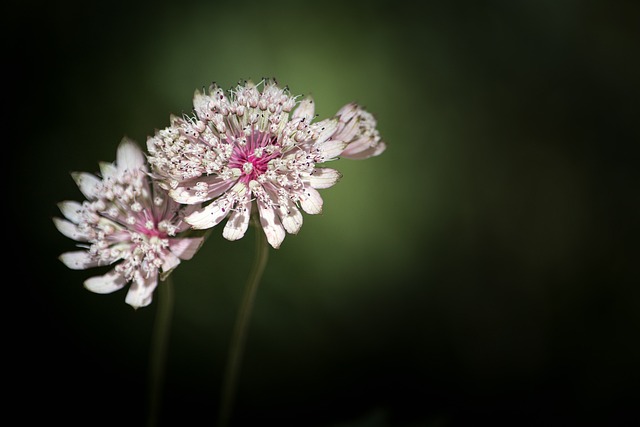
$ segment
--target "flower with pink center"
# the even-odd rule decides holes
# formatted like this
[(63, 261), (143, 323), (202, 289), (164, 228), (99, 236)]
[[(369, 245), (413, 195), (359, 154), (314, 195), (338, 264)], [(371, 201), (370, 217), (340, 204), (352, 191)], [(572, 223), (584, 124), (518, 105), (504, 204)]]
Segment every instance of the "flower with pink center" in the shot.
[(364, 110), (352, 103), (354, 111), (348, 111), (339, 116), (314, 123), (315, 109), (312, 99), (292, 96), (287, 88), (280, 88), (274, 80), (265, 80), (256, 85), (249, 81), (238, 85), (227, 93), (214, 84), (207, 93), (196, 90), (193, 101), (195, 116), (172, 117), (170, 126), (160, 130), (147, 140), (148, 158), (155, 178), (159, 180), (176, 202), (187, 204), (204, 204), (184, 219), (196, 229), (205, 229), (215, 226), (227, 217), (222, 236), (229, 240), (241, 239), (247, 230), (252, 212), (257, 212), (261, 226), (270, 245), (277, 249), (287, 233), (296, 234), (304, 223), (301, 210), (311, 215), (322, 212), (323, 202), (318, 190), (328, 188), (337, 183), (341, 176), (337, 170), (325, 167), (324, 163), (337, 159), (345, 150), (354, 157), (380, 154), (384, 149), (384, 142), (369, 136), (375, 131), (375, 121), (367, 120)]
[(79, 172), (71, 174), (85, 198), (85, 202), (65, 201), (59, 204), (60, 211), (66, 219), (53, 218), (54, 224), (61, 233), (78, 242), (82, 250), (64, 253), (59, 257), (67, 267), (78, 270), (111, 265), (115, 266), (104, 275), (89, 278), (84, 283), (85, 287), (92, 292), (103, 294), (111, 293), (120, 289), (131, 282), (125, 301), (136, 309), (150, 304), (159, 279), (165, 279), (181, 261), (191, 259), (202, 243), (203, 237), (187, 237), (183, 234), (191, 228), (184, 220), (184, 216), (194, 211), (198, 206), (184, 206), (171, 199), (165, 190), (150, 180), (143, 152), (136, 143), (125, 138), (119, 145), (115, 163), (100, 163), (100, 177), (89, 173)]

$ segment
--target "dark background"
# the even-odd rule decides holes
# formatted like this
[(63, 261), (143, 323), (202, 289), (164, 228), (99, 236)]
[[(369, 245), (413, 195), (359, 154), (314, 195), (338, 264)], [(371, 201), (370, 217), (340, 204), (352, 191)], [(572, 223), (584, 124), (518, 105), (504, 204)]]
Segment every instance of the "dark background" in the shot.
[[(384, 155), (363, 161), (339, 160), (334, 166), (345, 175), (339, 184), (323, 191), (324, 214), (306, 217), (300, 234), (287, 237), (279, 250), (272, 250), (253, 314), (232, 425), (327, 426), (626, 426), (639, 421), (637, 392), (640, 378), (639, 184), (640, 10), (636, 2), (557, 1), (405, 2), (316, 2), (22, 2), (5, 11), (5, 92), (4, 113), (8, 200), (9, 261), (5, 266), (7, 352), (5, 391), (19, 424), (106, 425), (144, 425), (147, 412), (147, 363), (156, 303), (136, 311), (124, 303), (125, 291), (103, 296), (87, 292), (81, 283), (97, 272), (68, 270), (56, 257), (75, 246), (52, 226), (58, 201), (82, 199), (68, 172), (97, 171), (99, 161), (114, 161), (117, 144), (125, 134), (141, 143), (174, 114), (190, 110), (193, 91), (214, 81), (227, 88), (241, 79), (275, 76), (295, 94), (313, 94), (320, 119), (332, 116), (343, 104), (356, 100), (375, 115), (388, 148)], [(161, 426), (215, 425), (223, 368), (235, 314), (254, 253), (252, 232), (238, 242), (225, 242), (219, 228), (194, 259), (174, 272), (176, 295)]]

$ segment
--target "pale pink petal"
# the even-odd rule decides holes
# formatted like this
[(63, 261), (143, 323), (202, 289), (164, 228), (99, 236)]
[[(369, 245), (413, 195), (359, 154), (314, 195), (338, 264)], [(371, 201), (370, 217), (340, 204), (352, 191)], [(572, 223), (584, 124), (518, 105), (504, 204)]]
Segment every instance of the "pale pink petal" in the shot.
[(59, 258), (68, 268), (76, 270), (82, 270), (108, 264), (107, 262), (102, 261), (95, 259), (85, 250), (81, 251), (67, 252), (60, 255)]
[(225, 194), (201, 210), (196, 211), (185, 218), (185, 221), (190, 224), (196, 229), (204, 229), (212, 227), (221, 222), (226, 216), (230, 214), (235, 203), (239, 200), (243, 200), (247, 191), (246, 183), (237, 182), (234, 187)]
[(340, 172), (334, 169), (328, 168), (314, 168), (314, 169), (310, 176), (308, 177), (309, 183), (313, 188), (318, 189), (324, 189), (328, 188), (332, 186), (338, 182), (342, 176)]
[(291, 200), (287, 200), (287, 206), (281, 204), (278, 212), (283, 226), (288, 233), (293, 234), (297, 234), (301, 227), (303, 223), (303, 217), (300, 211)]
[(113, 179), (117, 179), (118, 171), (117, 167), (112, 163), (104, 162), (100, 162), (99, 164), (101, 177), (102, 176), (105, 180)]
[(218, 197), (233, 186), (234, 182), (233, 180), (219, 178), (211, 175), (211, 177), (202, 177), (184, 182), (176, 188), (169, 191), (169, 196), (177, 202), (185, 204), (194, 204), (203, 202)]
[(306, 187), (308, 188), (303, 189), (299, 194), (301, 206), (304, 211), (309, 214), (317, 214), (321, 213), (323, 204), (323, 200), (321, 196), (318, 191), (310, 187)]
[(356, 115), (360, 108), (358, 104), (354, 103), (348, 103), (342, 107), (336, 114), (340, 121), (345, 123), (350, 122), (352, 118)]
[(334, 160), (340, 156), (347, 145), (347, 143), (343, 141), (339, 140), (329, 140), (322, 144), (317, 146), (320, 148), (322, 159), (319, 159), (320, 162), (325, 162), (329, 161)]
[(188, 260), (192, 258), (197, 252), (201, 246), (204, 241), (203, 237), (197, 237), (193, 238), (169, 238), (169, 248), (172, 253), (178, 257), (183, 260)]
[(145, 170), (145, 157), (140, 147), (132, 140), (126, 137), (121, 140), (117, 150), (116, 163), (119, 175), (126, 171)]
[(356, 160), (360, 160), (365, 159), (379, 155), (386, 150), (386, 143), (380, 141), (375, 145), (364, 149), (360, 146), (356, 145), (349, 145), (341, 155), (341, 157), (348, 159)]
[(171, 252), (167, 251), (163, 257), (163, 264), (161, 268), (162, 270), (162, 277), (164, 278), (175, 268), (181, 263), (180, 259), (176, 255)]
[(53, 220), (54, 224), (58, 230), (64, 235), (69, 238), (81, 242), (85, 242), (89, 240), (88, 236), (85, 232), (81, 232), (76, 225), (69, 221), (60, 218), (54, 217)]
[(213, 227), (222, 221), (229, 213), (229, 209), (225, 209), (221, 207), (217, 200), (202, 209), (196, 211), (185, 218), (185, 221), (195, 229), (205, 229)]
[(92, 292), (100, 294), (108, 294), (121, 289), (126, 285), (127, 281), (121, 274), (115, 272), (115, 270), (111, 270), (106, 274), (102, 276), (91, 277), (84, 282), (85, 288)]
[(303, 99), (292, 113), (292, 119), (300, 118), (305, 120), (308, 124), (314, 116), (315, 112), (315, 105), (313, 99), (310, 97), (306, 97), (308, 98)]
[(266, 205), (262, 200), (258, 199), (257, 203), (259, 211), (260, 222), (266, 236), (268, 242), (273, 248), (278, 249), (285, 237), (285, 230), (273, 208)]
[(228, 240), (233, 241), (242, 238), (245, 234), (248, 228), (252, 201), (247, 197), (244, 202), (239, 203), (230, 215), (223, 230), (223, 237)]
[(76, 224), (80, 223), (82, 220), (82, 206), (79, 202), (73, 201), (65, 201), (58, 203), (58, 207), (65, 218)]
[(320, 146), (332, 136), (335, 132), (337, 128), (338, 121), (334, 119), (327, 119), (318, 123), (314, 126), (318, 127), (319, 131), (320, 132), (316, 141), (316, 146)]
[(158, 283), (157, 271), (146, 278), (139, 274), (137, 274), (128, 290), (125, 300), (126, 303), (137, 309), (138, 308), (148, 306), (152, 300), (152, 295)]
[(212, 115), (212, 111), (209, 107), (212, 100), (212, 97), (205, 94), (199, 90), (195, 90), (193, 100), (193, 104), (194, 110), (200, 120), (206, 120), (211, 119)]
[(102, 181), (94, 175), (86, 172), (72, 172), (71, 175), (79, 189), (86, 198), (90, 200), (96, 199), (100, 196), (99, 187), (101, 185)]

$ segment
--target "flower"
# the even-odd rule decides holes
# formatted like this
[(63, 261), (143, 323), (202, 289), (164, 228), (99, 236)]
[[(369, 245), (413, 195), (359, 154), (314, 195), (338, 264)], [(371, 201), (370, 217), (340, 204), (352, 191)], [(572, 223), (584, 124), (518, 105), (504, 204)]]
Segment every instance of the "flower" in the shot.
[(366, 159), (381, 154), (386, 148), (386, 144), (381, 138), (377, 126), (377, 122), (373, 115), (355, 103), (349, 103), (340, 109), (336, 115), (338, 119), (338, 126), (332, 139), (345, 141), (347, 145), (340, 155), (341, 157), (351, 159)]
[(72, 173), (72, 177), (87, 200), (83, 202), (65, 201), (57, 205), (65, 218), (53, 218), (54, 224), (61, 233), (78, 242), (82, 250), (63, 253), (59, 258), (68, 268), (79, 270), (115, 264), (114, 268), (104, 275), (88, 278), (83, 285), (92, 292), (106, 294), (119, 290), (131, 281), (125, 302), (136, 308), (147, 306), (152, 302), (152, 294), (158, 283), (158, 279), (164, 279), (181, 261), (191, 259), (202, 243), (203, 237), (178, 237), (191, 227), (183, 220), (184, 216), (194, 210), (196, 206), (185, 207), (172, 200), (163, 189), (150, 180), (143, 152), (135, 142), (124, 137), (119, 146), (115, 163), (100, 163), (101, 178), (89, 173), (81, 172)]
[(320, 214), (324, 202), (318, 190), (331, 187), (341, 179), (341, 173), (322, 164), (337, 159), (342, 153), (355, 158), (379, 154), (385, 149), (375, 129), (375, 120), (357, 105), (351, 104), (338, 116), (313, 123), (316, 110), (310, 96), (300, 100), (290, 94), (288, 88), (280, 88), (275, 80), (266, 79), (256, 85), (249, 81), (239, 84), (227, 94), (214, 83), (207, 92), (196, 90), (193, 98), (194, 116), (172, 117), (170, 126), (157, 131), (147, 140), (148, 158), (155, 178), (159, 180), (176, 202), (187, 204), (204, 203), (202, 207), (184, 219), (196, 229), (212, 228), (228, 217), (222, 234), (227, 240), (241, 239), (246, 232), (252, 212), (256, 212), (269, 244), (278, 249), (287, 234), (297, 234), (304, 220), (300, 209), (308, 214)]

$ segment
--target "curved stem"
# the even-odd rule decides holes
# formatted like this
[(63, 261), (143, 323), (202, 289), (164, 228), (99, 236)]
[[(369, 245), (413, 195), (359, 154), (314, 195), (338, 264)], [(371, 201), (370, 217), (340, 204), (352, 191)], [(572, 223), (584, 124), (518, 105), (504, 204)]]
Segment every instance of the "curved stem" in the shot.
[(241, 304), (237, 316), (229, 350), (221, 398), (221, 405), (219, 419), (219, 427), (226, 427), (229, 420), (237, 386), (237, 379), (247, 334), (248, 326), (257, 289), (262, 277), (268, 258), (268, 244), (264, 233), (261, 227), (255, 226), (256, 244), (256, 253), (253, 266), (245, 288)]
[(150, 394), (148, 422), (148, 427), (155, 427), (158, 421), (164, 378), (170, 327), (173, 309), (173, 283), (172, 276), (168, 276), (164, 281), (159, 284), (157, 294), (157, 309), (152, 336), (149, 377)]

